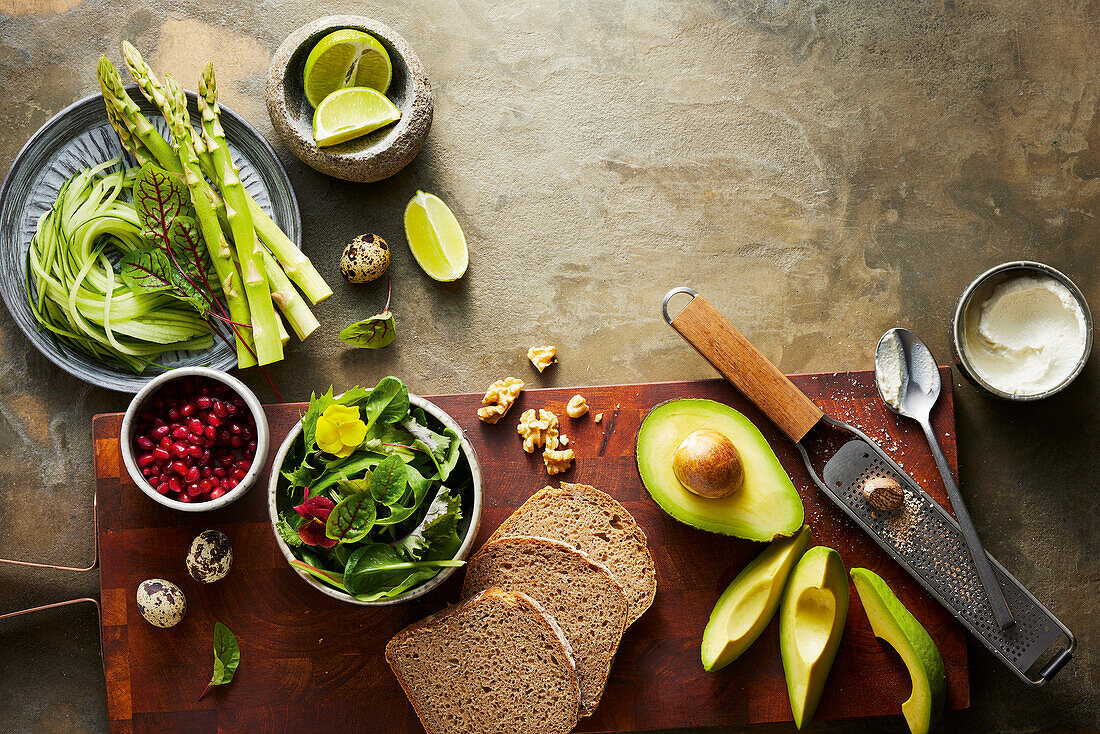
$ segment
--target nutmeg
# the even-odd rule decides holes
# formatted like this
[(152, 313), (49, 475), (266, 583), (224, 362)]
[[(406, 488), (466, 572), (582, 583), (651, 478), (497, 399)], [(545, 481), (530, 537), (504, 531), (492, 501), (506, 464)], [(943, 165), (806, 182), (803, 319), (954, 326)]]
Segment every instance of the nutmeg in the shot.
[(873, 477), (865, 481), (860, 491), (868, 503), (874, 508), (888, 512), (894, 512), (901, 508), (904, 503), (905, 495), (899, 483), (891, 477)]

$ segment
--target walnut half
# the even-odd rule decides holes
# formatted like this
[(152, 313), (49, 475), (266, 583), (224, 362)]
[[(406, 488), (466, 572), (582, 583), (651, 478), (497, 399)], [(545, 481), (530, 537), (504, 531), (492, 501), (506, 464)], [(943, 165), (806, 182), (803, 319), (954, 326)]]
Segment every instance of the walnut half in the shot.
[(528, 350), (527, 357), (538, 370), (541, 373), (554, 362), (556, 362), (556, 346), (533, 346)]
[(568, 471), (575, 457), (574, 450), (568, 448), (559, 450), (544, 450), (543, 455), (544, 464), (548, 475), (555, 475)]
[(566, 412), (569, 417), (574, 419), (579, 418), (588, 413), (589, 407), (584, 397), (578, 394), (572, 397), (568, 402), (566, 408)]
[(553, 412), (542, 409), (538, 410), (537, 417), (535, 409), (528, 409), (522, 413), (516, 430), (523, 439), (523, 448), (528, 453), (533, 453), (536, 447), (544, 447), (549, 450), (558, 449), (559, 423), (557, 416)]
[(512, 377), (508, 377), (491, 384), (481, 402), (487, 407), (479, 408), (477, 412), (479, 419), (487, 423), (494, 424), (506, 414), (519, 395), (524, 385), (523, 381)]

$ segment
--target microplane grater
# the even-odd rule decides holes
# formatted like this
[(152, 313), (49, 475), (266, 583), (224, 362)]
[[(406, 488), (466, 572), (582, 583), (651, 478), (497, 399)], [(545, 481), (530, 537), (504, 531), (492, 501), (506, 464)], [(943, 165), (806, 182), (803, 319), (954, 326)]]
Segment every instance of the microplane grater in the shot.
[[(988, 557), (1016, 623), (1004, 631), (998, 625), (958, 523), (863, 431), (827, 415), (798, 389), (704, 298), (691, 288), (675, 288), (666, 295), (661, 308), (665, 320), (736, 388), (752, 401), (795, 443), (815, 484), (990, 651), (1025, 682), (1038, 687), (1053, 678), (1071, 659), (1078, 643), (1074, 634), (988, 553)], [(859, 491), (870, 477), (890, 477), (899, 482), (905, 493), (904, 507), (893, 514), (872, 508)], [(669, 318), (668, 302), (681, 292), (693, 298), (675, 318)], [(812, 458), (825, 461), (819, 477)], [(837, 434), (848, 434), (838, 442)], [(1040, 668), (1033, 677), (1030, 670)]]
[[(815, 484), (964, 626), (1022, 680), (1032, 685), (1042, 685), (1067, 663), (1076, 647), (1076, 637), (991, 555), (987, 553), (1017, 624), (1003, 631), (996, 622), (960, 528), (948, 512), (920, 486), (870, 438), (852, 426), (826, 416), (823, 420), (836, 428), (849, 431), (860, 437), (849, 441), (827, 460), (820, 479), (815, 472), (810, 455), (801, 441), (796, 444)], [(901, 511), (890, 513), (872, 508), (859, 491), (871, 477), (889, 477), (900, 483), (906, 495)], [(1069, 644), (1057, 652), (1034, 678), (1028, 672), (1064, 635)]]

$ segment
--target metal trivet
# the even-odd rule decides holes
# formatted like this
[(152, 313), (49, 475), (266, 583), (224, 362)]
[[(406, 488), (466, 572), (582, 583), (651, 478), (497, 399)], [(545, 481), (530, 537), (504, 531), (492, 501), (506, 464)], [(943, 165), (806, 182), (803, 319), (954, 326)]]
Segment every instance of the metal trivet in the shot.
[[(987, 553), (1017, 624), (1003, 631), (995, 619), (959, 526), (945, 509), (907, 475), (877, 444), (859, 429), (826, 415), (823, 422), (860, 437), (846, 442), (826, 462), (820, 479), (804, 443), (824, 430), (820, 426), (796, 444), (816, 485), (958, 620), (1022, 680), (1036, 687), (1054, 677), (1070, 660), (1078, 642), (1073, 634), (991, 555)], [(892, 514), (871, 507), (860, 492), (865, 480), (874, 477), (893, 477), (905, 490), (905, 506)], [(1033, 678), (1029, 671), (1046, 655), (1053, 654)], [(1059, 650), (1051, 651), (1064, 635), (1067, 642)]]

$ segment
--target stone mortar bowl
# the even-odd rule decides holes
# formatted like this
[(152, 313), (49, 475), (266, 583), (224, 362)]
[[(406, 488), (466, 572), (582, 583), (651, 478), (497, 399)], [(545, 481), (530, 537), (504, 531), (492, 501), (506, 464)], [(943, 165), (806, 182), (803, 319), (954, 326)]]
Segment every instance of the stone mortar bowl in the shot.
[[(276, 51), (269, 68), (266, 86), (267, 107), (274, 127), (291, 152), (306, 164), (323, 173), (345, 180), (359, 182), (375, 182), (393, 175), (410, 163), (423, 145), (431, 124), (433, 113), (432, 92), (425, 68), (406, 40), (386, 25), (364, 16), (338, 15), (320, 18), (301, 27), (288, 36)], [(313, 108), (305, 97), (303, 79), (305, 62), (311, 50), (327, 33), (346, 28), (360, 30), (374, 36), (389, 54), (393, 70), (392, 80), (386, 96), (400, 109), (401, 117), (396, 123), (335, 146), (320, 149), (314, 141), (312, 131)]]

